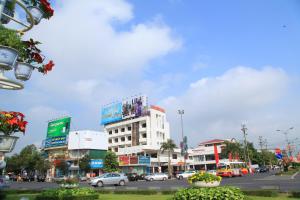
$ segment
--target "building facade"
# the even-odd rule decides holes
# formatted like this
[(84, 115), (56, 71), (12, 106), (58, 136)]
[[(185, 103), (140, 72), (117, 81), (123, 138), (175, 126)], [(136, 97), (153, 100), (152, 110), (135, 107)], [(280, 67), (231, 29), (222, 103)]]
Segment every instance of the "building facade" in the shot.
[[(48, 160), (52, 163), (51, 168), (47, 173), (47, 177), (51, 179), (51, 178), (56, 177), (63, 175), (86, 175), (81, 171), (79, 169), (79, 160), (86, 155), (90, 156), (91, 170), (89, 174), (97, 175), (102, 172), (104, 158), (106, 154), (108, 146), (107, 141), (107, 137), (105, 133), (96, 131), (86, 130), (82, 130), (78, 131), (72, 131), (68, 133), (67, 139), (65, 144), (60, 146), (43, 148), (43, 150), (48, 156)], [(65, 174), (59, 169), (59, 165), (63, 162), (67, 163), (68, 167), (68, 172), (69, 173)]]

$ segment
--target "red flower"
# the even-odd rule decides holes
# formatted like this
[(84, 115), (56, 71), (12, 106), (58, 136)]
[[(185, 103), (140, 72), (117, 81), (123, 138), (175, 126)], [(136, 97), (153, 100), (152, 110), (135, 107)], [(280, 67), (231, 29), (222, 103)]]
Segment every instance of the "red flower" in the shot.
[(42, 63), (43, 61), (43, 59), (40, 54), (36, 53), (33, 53), (33, 59), (38, 63)]
[(47, 74), (47, 72), (52, 70), (53, 66), (55, 65), (51, 59), (46, 65), (44, 65), (43, 69), (43, 73), (46, 74)]

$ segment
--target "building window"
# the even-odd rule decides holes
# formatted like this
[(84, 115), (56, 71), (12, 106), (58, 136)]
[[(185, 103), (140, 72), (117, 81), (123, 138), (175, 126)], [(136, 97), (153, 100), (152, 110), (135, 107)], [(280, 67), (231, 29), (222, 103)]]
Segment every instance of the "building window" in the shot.
[(108, 147), (108, 151), (111, 151), (113, 149), (109, 148)]
[(142, 128), (146, 128), (146, 123), (143, 123), (142, 126)]
[(112, 143), (112, 139), (109, 139), (108, 142), (111, 143)]
[(118, 142), (118, 138), (116, 138), (113, 140), (117, 143)]
[(145, 134), (144, 132), (142, 135), (142, 138), (146, 138), (147, 136), (146, 132)]
[(125, 128), (121, 128), (121, 132), (125, 132)]
[(111, 129), (109, 132), (109, 135), (113, 134), (112, 133)]
[(118, 148), (117, 147), (113, 149), (115, 150), (113, 151), (118, 152)]
[(204, 156), (206, 157), (206, 161), (215, 160), (215, 155), (213, 154), (208, 155)]
[(129, 131), (131, 131), (131, 126), (128, 126), (127, 129)]
[(153, 158), (157, 158), (157, 153), (153, 153), (155, 154), (151, 154), (150, 157)]
[(113, 132), (118, 133), (118, 129), (114, 129), (116, 130)]
[(189, 156), (189, 160), (193, 160), (193, 157), (191, 156)]
[(127, 137), (128, 141), (131, 141), (131, 136), (129, 136)]
[(121, 141), (124, 142), (125, 141), (125, 137), (121, 137)]
[(172, 154), (172, 159), (177, 159), (177, 154)]

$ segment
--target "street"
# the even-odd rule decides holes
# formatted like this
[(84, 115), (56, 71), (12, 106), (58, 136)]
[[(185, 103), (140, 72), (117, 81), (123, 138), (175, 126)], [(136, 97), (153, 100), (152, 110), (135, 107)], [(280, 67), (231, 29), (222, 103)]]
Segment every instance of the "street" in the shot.
[[(299, 190), (300, 186), (300, 174), (294, 177), (294, 179), (290, 176), (275, 176), (270, 173), (260, 173), (262, 174), (246, 175), (248, 176), (229, 178), (223, 178), (221, 184), (223, 186), (227, 185), (240, 187), (242, 189), (254, 190), (263, 189), (276, 189), (282, 191), (282, 192)], [(98, 188), (96, 189), (110, 190), (108, 189), (117, 190), (146, 190), (150, 189), (155, 190), (176, 190), (180, 188), (188, 187), (189, 185), (186, 180), (181, 180), (171, 179), (173, 180), (161, 181), (155, 181), (151, 182), (145, 181), (130, 182), (123, 187), (119, 186), (106, 186), (102, 188)], [(40, 189), (55, 188), (59, 187), (56, 183), (38, 182), (12, 182), (9, 189)], [(83, 182), (80, 185), (80, 187), (90, 187), (87, 183)]]

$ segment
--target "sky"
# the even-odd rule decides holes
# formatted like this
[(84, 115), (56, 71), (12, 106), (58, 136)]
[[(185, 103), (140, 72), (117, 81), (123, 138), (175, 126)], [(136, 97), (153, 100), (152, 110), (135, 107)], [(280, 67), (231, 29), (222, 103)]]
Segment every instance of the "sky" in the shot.
[(94, 130), (102, 130), (100, 111), (103, 105), (138, 94), (148, 94), (149, 104), (158, 105), (166, 109), (167, 118), (170, 123), (171, 137), (178, 143), (181, 136), (179, 109), (186, 110), (183, 117), (184, 133), (188, 138), (188, 143), (191, 148), (203, 141), (216, 138), (221, 139), (231, 138), (242, 139), (241, 124), (246, 124), (248, 131), (247, 139), (257, 146), (259, 135), (268, 141), (268, 148), (283, 147), (285, 143), (283, 135), (276, 129), (285, 130), (294, 127), (289, 133), (288, 138), (298, 144), (294, 138), (299, 137), (300, 121), (299, 95), (300, 81), (300, 2), (296, 0), (248, 0), (244, 1), (188, 0), (154, 0), (150, 1), (130, 0), (66, 0), (54, 2), (55, 14), (50, 20), (44, 20), (23, 36), (27, 38), (33, 38), (42, 42), (40, 46), (44, 54), (56, 64), (52, 72), (46, 75), (34, 72), (31, 79), (25, 83), (25, 89), (18, 91), (0, 90), (0, 106), (2, 110), (24, 112), (29, 123), (25, 135), (20, 137), (15, 149), (15, 153), (28, 144), (35, 144), (39, 146), (46, 136), (47, 122), (52, 119), (67, 115), (72, 117), (71, 130), (87, 129)]

